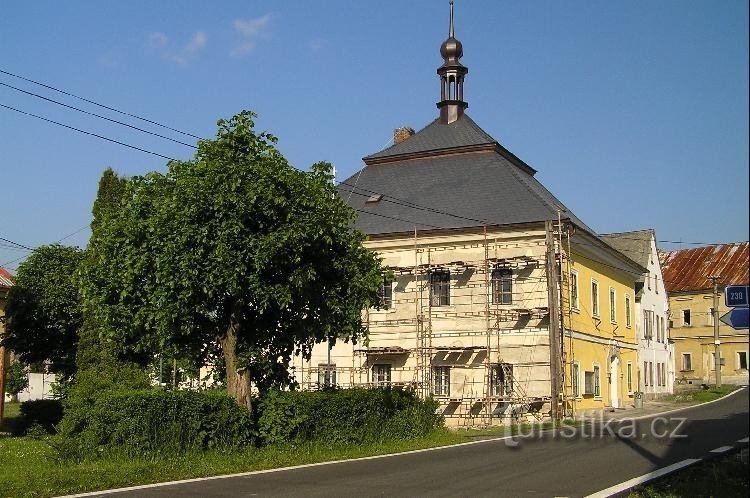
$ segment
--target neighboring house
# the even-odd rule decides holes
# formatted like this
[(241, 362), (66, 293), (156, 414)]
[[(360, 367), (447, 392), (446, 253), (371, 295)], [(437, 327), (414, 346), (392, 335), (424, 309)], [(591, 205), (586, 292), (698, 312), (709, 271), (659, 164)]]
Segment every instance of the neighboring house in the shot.
[[(12, 277), (8, 271), (0, 266), (0, 338), (4, 334), (5, 328), (5, 305), (8, 292), (13, 285), (13, 281)], [(0, 345), (0, 422), (3, 417), (5, 397), (5, 375), (6, 369), (10, 362), (9, 353)]]
[(295, 358), (291, 367), (302, 389), (315, 389), (328, 383), (343, 386), (392, 386), (413, 389), (422, 396), (434, 395), (449, 425), (484, 423), (543, 416), (551, 412), (553, 398), (561, 401), (554, 407), (561, 413), (623, 405), (637, 388), (635, 366), (637, 359), (636, 327), (633, 314), (634, 284), (647, 270), (609, 246), (536, 180), (535, 170), (502, 146), (466, 115), (463, 87), (466, 68), (459, 62), (464, 50), (457, 39), (451, 34), (440, 49), (445, 63), (438, 69), (441, 85), (439, 117), (418, 132), (397, 129), (392, 146), (364, 158), (365, 168), (341, 183), (338, 192), (359, 213), (355, 227), (369, 235), (366, 246), (379, 254), (387, 271), (383, 278), (383, 308), (363, 312), (370, 339), (364, 344), (337, 343), (329, 353), (326, 343), (315, 346), (310, 362)]
[(635, 303), (635, 319), (638, 341), (638, 390), (644, 392), (647, 398), (652, 398), (662, 394), (672, 393), (675, 377), (674, 346), (669, 338), (669, 321), (668, 317), (669, 303), (659, 260), (654, 229), (643, 230), (601, 235), (603, 239), (619, 251), (647, 269), (648, 273), (636, 284)]
[[(699, 384), (711, 384), (715, 382), (714, 354), (714, 316), (722, 317), (728, 310), (724, 301), (723, 290), (729, 284), (748, 284), (748, 242), (693, 248), (659, 253), (670, 304), (671, 338), (675, 345), (676, 378), (675, 390)], [(748, 384), (748, 331), (734, 329), (719, 321), (719, 328), (721, 355), (724, 364), (721, 368), (722, 384)], [(713, 283), (709, 277), (714, 275), (719, 277), (718, 315), (713, 314)]]

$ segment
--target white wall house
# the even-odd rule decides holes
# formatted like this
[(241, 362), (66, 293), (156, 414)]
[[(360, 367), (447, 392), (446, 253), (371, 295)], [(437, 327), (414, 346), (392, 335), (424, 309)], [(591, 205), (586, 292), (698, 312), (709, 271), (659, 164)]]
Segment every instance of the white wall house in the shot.
[(645, 393), (645, 398), (654, 398), (662, 394), (673, 393), (675, 374), (674, 344), (669, 340), (669, 302), (658, 256), (654, 229), (648, 229), (637, 231), (608, 234), (602, 237), (616, 249), (649, 270), (642, 282), (637, 282), (635, 297), (635, 311), (638, 342), (638, 354), (639, 390)]

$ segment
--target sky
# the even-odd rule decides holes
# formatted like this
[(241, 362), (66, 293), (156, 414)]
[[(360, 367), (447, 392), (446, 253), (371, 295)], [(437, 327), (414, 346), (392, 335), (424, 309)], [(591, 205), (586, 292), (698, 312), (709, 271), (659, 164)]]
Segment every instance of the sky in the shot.
[[(470, 69), (463, 89), (469, 115), (488, 133), (538, 171), (537, 178), (588, 225), (602, 234), (654, 227), (658, 240), (684, 242), (661, 245), (668, 248), (748, 240), (748, 2), (741, 0), (456, 1), (456, 36), (464, 45), (463, 63)], [(364, 167), (361, 158), (391, 144), (393, 128), (406, 125), (419, 129), (437, 117), (439, 46), (447, 36), (448, 2), (443, 0), (357, 2), (333, 0), (291, 0), (283, 1), (165, 2), (4, 2), (0, 16), (0, 68), (200, 137), (214, 136), (217, 120), (248, 108), (258, 113), (257, 128), (279, 136), (278, 146), (291, 163), (303, 169), (322, 159), (334, 163), (340, 181)], [(0, 237), (31, 247), (58, 241), (85, 247), (98, 178), (107, 166), (127, 176), (165, 170), (166, 160), (0, 107)], [(71, 110), (0, 84), (0, 103), (172, 158), (190, 159), (192, 148)], [(0, 82), (194, 144), (196, 139), (119, 115), (2, 73)], [(14, 269), (28, 252), (0, 241), (0, 265)]]

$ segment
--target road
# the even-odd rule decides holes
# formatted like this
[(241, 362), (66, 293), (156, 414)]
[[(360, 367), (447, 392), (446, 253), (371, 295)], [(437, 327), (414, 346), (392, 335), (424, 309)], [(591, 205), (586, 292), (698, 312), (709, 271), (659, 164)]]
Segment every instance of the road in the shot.
[(206, 497), (295, 496), (315, 497), (342, 496), (584, 496), (686, 459), (703, 457), (717, 447), (737, 445), (737, 441), (748, 436), (748, 388), (711, 404), (701, 405), (665, 415), (606, 425), (600, 422), (584, 424), (573, 437), (570, 428), (519, 438), (512, 440), (497, 440), (421, 452), (225, 478), (121, 491), (111, 496), (122, 497)]

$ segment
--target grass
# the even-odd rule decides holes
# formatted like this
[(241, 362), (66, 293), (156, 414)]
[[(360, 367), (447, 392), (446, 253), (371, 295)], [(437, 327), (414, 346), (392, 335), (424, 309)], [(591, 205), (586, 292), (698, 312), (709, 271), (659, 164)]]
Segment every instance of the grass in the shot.
[(630, 494), (628, 498), (674, 498), (687, 496), (694, 497), (749, 497), (750, 490), (748, 486), (748, 450), (744, 449), (739, 453), (734, 454), (696, 464), (684, 470), (665, 477), (645, 486), (637, 488)]
[(13, 433), (16, 426), (20, 421), (20, 402), (6, 402), (4, 408), (4, 412), (2, 424), (0, 424), (0, 433), (6, 432)]
[(707, 389), (697, 389), (685, 391), (667, 396), (662, 400), (680, 403), (703, 403), (720, 398), (739, 388), (738, 386), (732, 385), (723, 385), (718, 388), (714, 387), (710, 387)]

